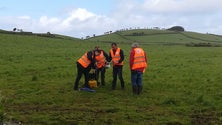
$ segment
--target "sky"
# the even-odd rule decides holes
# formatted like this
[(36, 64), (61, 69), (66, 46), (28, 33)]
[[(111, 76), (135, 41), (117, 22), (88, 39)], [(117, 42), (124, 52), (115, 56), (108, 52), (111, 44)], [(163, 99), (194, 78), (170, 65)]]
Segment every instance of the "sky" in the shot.
[(210, 33), (220, 35), (222, 35), (222, 0), (0, 0), (0, 29), (11, 31), (15, 28), (20, 29), (24, 31), (36, 33), (44, 33), (49, 32), (54, 34), (58, 34), (81, 38), (88, 36), (101, 35), (108, 31), (115, 31), (128, 28), (147, 28), (158, 27), (166, 29), (175, 26), (182, 26), (187, 31), (203, 33)]

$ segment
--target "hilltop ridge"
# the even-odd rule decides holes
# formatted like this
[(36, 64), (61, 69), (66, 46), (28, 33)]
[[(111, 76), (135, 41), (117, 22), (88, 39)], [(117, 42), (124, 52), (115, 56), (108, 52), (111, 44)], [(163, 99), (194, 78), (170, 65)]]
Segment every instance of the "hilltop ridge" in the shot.
[(221, 35), (211, 34), (204, 34), (195, 32), (185, 31), (180, 31), (164, 29), (130, 29), (128, 30), (119, 30), (115, 32), (110, 32), (106, 33), (103, 35), (99, 35), (97, 36), (95, 35), (92, 37), (87, 36), (87, 38), (83, 39), (76, 38), (74, 37), (57, 34), (51, 34), (50, 32), (44, 33), (21, 32), (10, 31), (0, 30), (0, 33), (4, 34), (21, 35), (35, 36), (51, 38), (60, 39), (77, 40), (92, 41), (113, 42), (113, 41), (120, 42), (132, 42), (136, 41), (141, 43), (158, 44), (165, 44), (172, 45), (185, 44), (183, 45), (189, 44), (193, 45), (197, 44), (215, 46), (221, 46), (222, 42), (222, 37)]

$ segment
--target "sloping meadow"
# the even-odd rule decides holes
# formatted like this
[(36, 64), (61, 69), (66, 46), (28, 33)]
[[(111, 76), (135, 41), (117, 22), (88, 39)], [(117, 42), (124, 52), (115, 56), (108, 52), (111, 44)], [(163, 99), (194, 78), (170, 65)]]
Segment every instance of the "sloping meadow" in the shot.
[[(100, 37), (104, 40), (95, 39), (90, 41), (86, 40), (45, 38), (34, 36), (25, 36), (5, 34), (0, 34), (0, 69), (0, 123), (43, 124), (142, 124), (190, 124), (194, 125), (205, 124), (222, 124), (222, 90), (222, 78), (221, 65), (222, 59), (222, 51), (221, 47), (187, 47), (184, 43), (195, 42), (199, 41), (186, 38), (182, 35), (167, 36), (163, 35), (147, 36), (121, 36), (117, 34), (114, 41), (110, 35), (109, 38)], [(118, 46), (124, 50), (125, 58), (123, 74), (126, 86), (125, 90), (121, 90), (119, 80), (117, 83), (117, 90), (111, 91), (112, 73), (112, 68), (106, 69), (106, 86), (95, 88), (96, 92), (92, 93), (83, 91), (73, 91), (73, 86), (76, 75), (76, 61), (87, 51), (92, 50), (95, 46), (99, 46), (108, 53), (110, 49), (110, 44), (112, 41), (117, 42)], [(149, 67), (143, 75), (143, 91), (141, 95), (137, 96), (132, 94), (130, 78), (129, 61), (128, 62), (132, 41), (137, 41), (146, 52), (149, 62)], [(164, 44), (170, 39), (174, 39), (173, 44)], [(84, 78), (82, 78), (79, 87), (84, 83)], [(155, 39), (160, 40), (155, 44)], [(121, 40), (117, 41), (120, 36)]]

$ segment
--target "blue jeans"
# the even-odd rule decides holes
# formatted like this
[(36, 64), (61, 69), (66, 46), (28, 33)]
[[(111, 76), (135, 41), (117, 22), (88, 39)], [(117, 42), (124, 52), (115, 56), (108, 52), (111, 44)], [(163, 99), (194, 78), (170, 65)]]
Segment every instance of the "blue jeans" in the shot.
[(138, 71), (131, 70), (131, 80), (132, 86), (142, 87), (142, 77), (143, 73)]

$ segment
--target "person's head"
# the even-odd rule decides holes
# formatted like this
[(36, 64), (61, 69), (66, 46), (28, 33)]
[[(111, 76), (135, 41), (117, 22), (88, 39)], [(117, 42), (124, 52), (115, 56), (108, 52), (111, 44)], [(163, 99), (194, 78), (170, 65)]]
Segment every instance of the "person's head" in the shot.
[(97, 50), (99, 49), (95, 50), (94, 51), (96, 56), (99, 55), (100, 55), (101, 51), (102, 50)]
[(139, 47), (139, 44), (135, 42), (131, 45), (132, 48), (136, 48)]
[(95, 46), (94, 50), (101, 50), (101, 48), (99, 46)]
[(118, 49), (117, 48), (117, 44), (113, 42), (111, 45), (111, 48), (114, 50)]

